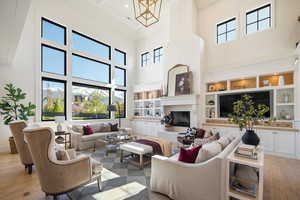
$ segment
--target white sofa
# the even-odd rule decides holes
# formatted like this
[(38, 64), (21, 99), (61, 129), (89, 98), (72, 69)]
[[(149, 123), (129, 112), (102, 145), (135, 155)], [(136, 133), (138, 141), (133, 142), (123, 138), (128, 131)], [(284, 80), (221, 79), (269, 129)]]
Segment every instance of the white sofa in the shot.
[(164, 194), (175, 200), (221, 200), (225, 199), (225, 192), (226, 160), (227, 155), (237, 146), (240, 141), (240, 137), (238, 137), (229, 144), (226, 147), (223, 151), (214, 157), (202, 163), (190, 164), (178, 161), (178, 154), (169, 158), (156, 155), (152, 157), (151, 180), (151, 191), (158, 192)]
[(131, 129), (129, 128), (122, 128), (118, 130), (120, 131), (111, 131), (109, 123), (103, 123), (99, 122), (101, 123), (94, 123), (88, 124), (94, 131), (95, 132), (91, 135), (84, 135), (83, 132), (83, 126), (86, 124), (76, 124), (70, 125), (68, 129), (71, 134), (71, 146), (77, 150), (82, 150), (86, 149), (93, 148), (97, 139), (105, 138), (106, 136), (116, 134), (124, 134), (126, 133), (131, 134)]

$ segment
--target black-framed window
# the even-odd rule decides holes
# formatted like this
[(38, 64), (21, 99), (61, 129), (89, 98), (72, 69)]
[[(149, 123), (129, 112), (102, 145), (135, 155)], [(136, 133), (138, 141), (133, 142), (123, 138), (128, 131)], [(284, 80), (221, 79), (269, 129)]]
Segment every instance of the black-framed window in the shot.
[(264, 6), (249, 12), (247, 12), (246, 17), (246, 33), (249, 34), (259, 31), (265, 30), (270, 28), (271, 26), (271, 4), (269, 4)]
[(120, 50), (116, 49), (115, 50), (115, 59), (116, 65), (121, 66), (125, 66), (127, 61), (126, 54), (126, 53)]
[(74, 54), (72, 54), (72, 73), (73, 77), (81, 78), (83, 79), (101, 82), (105, 83), (109, 83), (111, 82), (110, 73), (111, 75), (110, 65), (105, 63), (88, 58), (80, 55)]
[(107, 60), (110, 60), (111, 58), (111, 48), (110, 46), (96, 40), (92, 38), (77, 32), (76, 31), (72, 31), (72, 48), (91, 55), (94, 56)]
[(66, 82), (61, 80), (46, 78), (42, 78), (42, 121), (53, 121), (55, 118), (55, 116), (65, 116), (66, 118)]
[(159, 47), (159, 48), (154, 49), (153, 54), (153, 59), (154, 63), (160, 63), (161, 61), (162, 55), (163, 57), (163, 47)]
[(41, 37), (51, 41), (53, 41), (60, 44), (66, 45), (66, 27), (44, 18), (42, 18), (42, 22), (41, 24), (42, 28), (41, 33)]
[(118, 118), (126, 118), (126, 90), (124, 90), (116, 89), (114, 92), (114, 103), (115, 103), (117, 108), (117, 112), (115, 112), (115, 117)]
[(150, 60), (150, 56), (149, 52), (145, 52), (147, 53), (143, 53), (141, 56), (141, 66), (143, 67), (147, 66)]
[(63, 50), (53, 47), (43, 44), (42, 43), (41, 52), (41, 60), (42, 72), (46, 72), (51, 73), (62, 75), (66, 75), (66, 52)]
[(106, 110), (109, 104), (110, 106), (111, 93), (109, 88), (88, 85), (77, 83), (73, 83), (72, 88), (72, 119), (75, 120), (101, 119), (109, 119), (110, 117), (110, 112)]
[(126, 84), (126, 70), (122, 68), (118, 67), (115, 67), (115, 84), (119, 86), (124, 86), (125, 88)]
[(217, 25), (217, 44), (221, 44), (227, 42), (227, 41), (231, 41), (236, 39), (236, 18), (233, 18), (229, 20), (221, 23)]

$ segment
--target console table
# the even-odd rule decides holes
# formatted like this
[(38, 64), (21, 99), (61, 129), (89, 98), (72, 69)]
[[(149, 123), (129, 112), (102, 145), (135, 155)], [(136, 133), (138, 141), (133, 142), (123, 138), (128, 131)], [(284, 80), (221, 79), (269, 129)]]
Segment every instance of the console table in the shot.
[[(234, 198), (242, 200), (263, 200), (263, 179), (264, 159), (264, 153), (261, 147), (257, 155), (257, 160), (253, 160), (236, 156), (235, 155), (234, 153), (239, 146), (238, 144), (237, 147), (229, 154), (227, 158), (226, 175), (226, 199), (229, 200), (232, 198)], [(256, 197), (239, 192), (235, 190), (231, 187), (232, 166), (236, 164), (243, 165), (254, 168), (257, 173), (258, 177), (258, 183)]]

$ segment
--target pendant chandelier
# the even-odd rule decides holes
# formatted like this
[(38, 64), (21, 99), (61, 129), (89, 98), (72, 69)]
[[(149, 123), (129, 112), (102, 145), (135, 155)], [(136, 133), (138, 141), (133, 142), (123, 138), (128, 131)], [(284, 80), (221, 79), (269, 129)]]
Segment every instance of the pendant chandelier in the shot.
[(160, 20), (160, 15), (162, 3), (162, 0), (133, 0), (135, 16), (136, 20), (146, 27), (148, 27), (156, 23)]

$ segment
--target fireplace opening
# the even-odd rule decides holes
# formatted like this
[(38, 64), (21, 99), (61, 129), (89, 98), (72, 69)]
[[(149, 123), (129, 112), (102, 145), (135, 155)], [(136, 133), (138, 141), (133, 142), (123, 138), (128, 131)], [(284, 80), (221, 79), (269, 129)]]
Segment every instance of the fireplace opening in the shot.
[(190, 127), (190, 112), (188, 111), (171, 111), (171, 116), (173, 120), (172, 121), (171, 125), (176, 126), (186, 127)]

